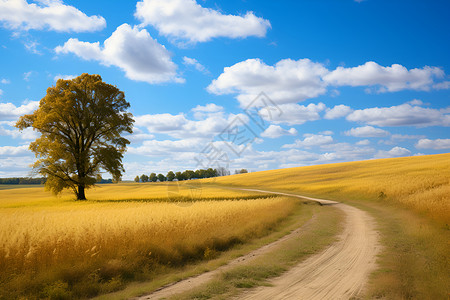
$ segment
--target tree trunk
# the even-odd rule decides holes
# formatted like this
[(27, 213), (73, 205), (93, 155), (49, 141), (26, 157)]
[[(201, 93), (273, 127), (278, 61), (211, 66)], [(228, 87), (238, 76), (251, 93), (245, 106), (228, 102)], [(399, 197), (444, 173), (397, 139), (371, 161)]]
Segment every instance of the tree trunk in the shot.
[(83, 185), (78, 185), (77, 200), (86, 200), (85, 193), (85, 186)]

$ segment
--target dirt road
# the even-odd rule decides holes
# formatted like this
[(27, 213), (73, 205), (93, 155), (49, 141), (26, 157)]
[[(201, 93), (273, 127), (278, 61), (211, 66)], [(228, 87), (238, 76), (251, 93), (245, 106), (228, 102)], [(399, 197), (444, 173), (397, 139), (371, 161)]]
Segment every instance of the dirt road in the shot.
[[(238, 296), (239, 299), (348, 299), (361, 293), (371, 271), (375, 270), (375, 260), (380, 247), (373, 219), (365, 212), (353, 207), (333, 201), (299, 196), (292, 194), (274, 192), (252, 189), (241, 189), (243, 190), (264, 192), (308, 199), (319, 202), (324, 205), (333, 205), (342, 210), (346, 217), (345, 228), (336, 242), (322, 252), (310, 257), (281, 276), (270, 281), (272, 286), (253, 289)], [(159, 299), (190, 290), (210, 280), (217, 274), (239, 264), (250, 260), (269, 251), (283, 240), (292, 238), (301, 233), (302, 229), (300, 228), (279, 240), (263, 247), (233, 261), (228, 264), (217, 269), (176, 283), (162, 288), (153, 293), (137, 299)]]

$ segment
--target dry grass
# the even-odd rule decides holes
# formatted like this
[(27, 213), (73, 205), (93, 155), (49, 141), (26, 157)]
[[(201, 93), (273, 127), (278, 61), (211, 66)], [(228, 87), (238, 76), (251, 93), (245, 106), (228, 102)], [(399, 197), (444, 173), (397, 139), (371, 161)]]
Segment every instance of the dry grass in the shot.
[[(346, 199), (355, 200), (377, 200), (397, 203), (421, 213), (441, 224), (450, 224), (450, 154), (434, 155), (374, 160), (283, 169), (236, 175), (219, 178), (214, 183), (229, 186), (242, 186), (257, 187), (290, 191), (294, 191), (301, 194), (319, 196), (342, 201)], [(209, 182), (207, 178), (204, 182)]]
[[(78, 202), (70, 201), (70, 195), (55, 199), (44, 192), (42, 188), (3, 190), (0, 211), (0, 264), (2, 268), (0, 275), (0, 299), (13, 299), (20, 296), (60, 298), (87, 297), (121, 288), (125, 282), (153, 277), (165, 269), (181, 266), (191, 261), (214, 258), (218, 252), (226, 249), (237, 243), (242, 243), (265, 234), (282, 219), (291, 213), (296, 205), (294, 201), (282, 197), (260, 198), (256, 200), (238, 200), (238, 196), (255, 198), (257, 194), (232, 192), (218, 188), (204, 188), (201, 194), (207, 198), (236, 198), (236, 200), (209, 201), (193, 198), (194, 202), (186, 203), (123, 201), (135, 198), (142, 200), (151, 195), (159, 199), (167, 199), (167, 186), (156, 184), (124, 184), (120, 185), (105, 185), (87, 195), (99, 201)], [(191, 198), (191, 187), (183, 186), (178, 189), (179, 196)], [(108, 194), (116, 201), (105, 201)]]

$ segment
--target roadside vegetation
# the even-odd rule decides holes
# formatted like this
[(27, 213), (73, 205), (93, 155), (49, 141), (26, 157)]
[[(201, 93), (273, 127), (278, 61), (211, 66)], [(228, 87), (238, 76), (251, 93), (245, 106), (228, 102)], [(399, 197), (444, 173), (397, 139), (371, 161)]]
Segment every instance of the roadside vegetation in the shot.
[(367, 292), (367, 298), (398, 299), (447, 299), (450, 291), (450, 154), (375, 160), (274, 170), (218, 178), (213, 184), (226, 186), (259, 188), (269, 190), (293, 192), (297, 194), (341, 201), (368, 211), (376, 217), (384, 248), (378, 260), (379, 268), (372, 277)]

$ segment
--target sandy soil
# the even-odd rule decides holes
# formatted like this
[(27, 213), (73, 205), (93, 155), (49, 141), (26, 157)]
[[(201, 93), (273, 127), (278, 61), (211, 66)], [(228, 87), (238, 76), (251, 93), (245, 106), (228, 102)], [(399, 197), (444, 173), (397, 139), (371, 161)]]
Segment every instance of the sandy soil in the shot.
[[(319, 202), (323, 205), (333, 205), (343, 211), (346, 217), (345, 228), (336, 242), (322, 252), (310, 257), (282, 275), (270, 281), (271, 287), (261, 287), (250, 290), (238, 296), (236, 299), (348, 299), (361, 293), (370, 273), (375, 269), (375, 260), (380, 248), (378, 238), (373, 219), (366, 213), (356, 208), (333, 201), (306, 197), (290, 194), (251, 189), (242, 189), (250, 191), (256, 191), (303, 198)], [(219, 273), (235, 266), (251, 260), (270, 251), (284, 240), (298, 237), (309, 223), (276, 241), (252, 252), (236, 259), (218, 269), (165, 286), (151, 294), (135, 299), (159, 299), (190, 290), (207, 282)]]

